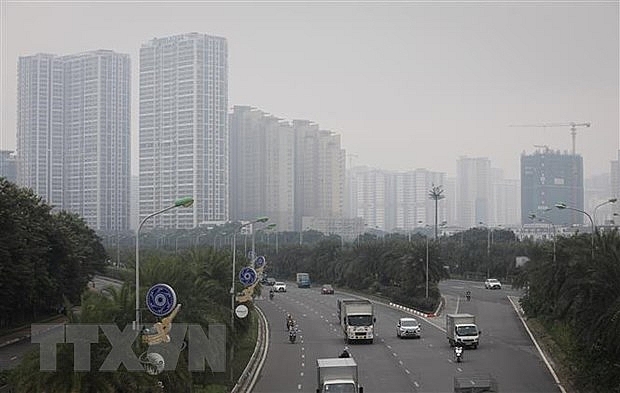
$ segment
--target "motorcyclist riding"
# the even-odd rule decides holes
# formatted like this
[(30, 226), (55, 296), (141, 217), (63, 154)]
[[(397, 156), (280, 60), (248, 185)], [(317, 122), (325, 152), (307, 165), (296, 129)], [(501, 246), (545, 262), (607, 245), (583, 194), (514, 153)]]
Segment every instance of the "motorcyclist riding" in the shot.
[(351, 356), (349, 352), (348, 347), (345, 346), (342, 353), (339, 356), (339, 358), (347, 358), (351, 357)]
[(471, 292), (472, 291), (468, 290), (467, 289), (466, 294), (467, 301), (470, 301), (471, 297)]
[(273, 300), (274, 296), (274, 292), (272, 288), (271, 290), (270, 288), (269, 295), (270, 300)]
[(458, 343), (455, 343), (454, 352), (456, 362), (460, 362), (462, 361), (463, 353), (463, 347), (460, 342), (456, 342)]
[(289, 333), (289, 339), (291, 343), (293, 343), (295, 342), (298, 331), (297, 325), (296, 325), (293, 320), (293, 325), (288, 329)]
[(292, 314), (287, 314), (286, 325), (286, 329), (289, 330), (293, 325), (294, 327), (294, 321), (291, 315)]

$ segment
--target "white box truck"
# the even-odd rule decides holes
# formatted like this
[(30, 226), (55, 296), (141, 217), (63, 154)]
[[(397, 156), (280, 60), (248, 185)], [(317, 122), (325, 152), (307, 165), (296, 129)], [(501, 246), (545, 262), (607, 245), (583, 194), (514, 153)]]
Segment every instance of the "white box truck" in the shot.
[(446, 332), (448, 340), (451, 346), (454, 346), (458, 343), (465, 347), (471, 347), (476, 349), (479, 344), (479, 337), (481, 333), (478, 329), (474, 315), (470, 314), (446, 314)]
[(318, 383), (316, 391), (318, 393), (340, 392), (363, 393), (363, 387), (359, 386), (358, 375), (358, 368), (354, 358), (327, 358), (325, 359), (317, 359), (317, 379)]
[(365, 341), (373, 344), (374, 336), (374, 324), (376, 320), (374, 313), (374, 309), (373, 305), (369, 300), (357, 299), (343, 299), (338, 301), (340, 321), (346, 344), (357, 340), (358, 342)]

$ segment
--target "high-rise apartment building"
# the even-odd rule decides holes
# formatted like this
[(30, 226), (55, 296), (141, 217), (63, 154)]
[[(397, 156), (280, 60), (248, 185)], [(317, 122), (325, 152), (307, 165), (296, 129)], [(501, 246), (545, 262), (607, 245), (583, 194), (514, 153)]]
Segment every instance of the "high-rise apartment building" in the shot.
[(66, 56), (40, 54), (19, 58), (18, 73), (18, 109), (17, 142), (18, 184), (30, 187), (50, 205), (76, 213), (84, 218), (93, 229), (105, 231), (129, 229), (130, 129), (130, 63), (128, 55), (106, 50), (97, 50)]
[[(444, 191), (443, 196), (447, 197), (443, 185), (445, 181), (445, 174), (424, 169), (417, 169), (412, 171), (393, 173), (393, 195), (391, 196), (393, 200), (394, 222), (390, 225), (388, 229), (410, 230), (428, 225), (434, 226), (435, 221), (435, 201), (429, 198), (429, 193), (433, 186), (441, 186)], [(442, 223), (446, 218), (446, 200), (440, 199), (437, 206), (438, 211), (437, 218), (437, 223)]]
[[(614, 197), (620, 199), (620, 150), (618, 150), (618, 159), (611, 162), (610, 177), (610, 181), (611, 193), (610, 197)], [(613, 210), (616, 212), (620, 212), (619, 205), (620, 207), (620, 203), (615, 203), (616, 208)]]
[(294, 120), (292, 125), (295, 136), (295, 230), (304, 230), (303, 223), (304, 217), (326, 218), (337, 217), (344, 217), (345, 153), (340, 144), (340, 135), (328, 130), (320, 130), (317, 123), (305, 120)]
[(15, 183), (17, 179), (17, 166), (15, 152), (6, 150), (0, 150), (0, 177), (5, 177), (9, 182)]
[(363, 218), (364, 222), (368, 229), (375, 229), (386, 230), (388, 224), (386, 221), (389, 214), (390, 182), (391, 173), (381, 169), (371, 168), (364, 166), (360, 166), (349, 169), (349, 175), (350, 191), (352, 194), (350, 198), (352, 211), (350, 214), (351, 218), (359, 217)]
[(491, 202), (492, 212), (489, 224), (493, 226), (516, 227), (520, 226), (520, 209), (519, 211), (520, 202), (519, 181), (515, 179), (505, 179), (503, 176), (503, 171), (494, 168), (492, 171), (492, 204)]
[(294, 231), (294, 190), (295, 178), (294, 174), (295, 140), (292, 126), (289, 122), (248, 106), (235, 106), (230, 116), (230, 179), (231, 219), (240, 221), (254, 219), (261, 216), (269, 216), (269, 223), (275, 223), (277, 231)]
[(190, 228), (206, 222), (226, 222), (229, 218), (229, 143), (227, 122), (228, 118), (228, 57), (227, 42), (225, 38), (196, 33), (190, 33), (163, 38), (155, 38), (142, 45), (140, 52), (140, 78), (139, 161), (140, 189), (139, 210), (141, 219), (152, 213), (172, 205), (177, 198), (188, 196), (195, 198), (192, 207), (174, 209), (167, 213), (153, 217), (146, 225), (170, 228)]
[(562, 202), (573, 209), (584, 210), (583, 163), (581, 156), (544, 149), (529, 155), (521, 154), (521, 217), (522, 223), (530, 222), (528, 215), (532, 213), (546, 217), (557, 225), (564, 225), (583, 224), (586, 217), (582, 213), (567, 209), (556, 209), (554, 204)]
[(492, 192), (491, 181), (491, 164), (489, 159), (485, 157), (474, 158), (464, 157), (460, 157), (457, 161), (456, 208), (457, 218), (457, 225), (465, 228), (469, 228), (481, 224), (490, 225)]

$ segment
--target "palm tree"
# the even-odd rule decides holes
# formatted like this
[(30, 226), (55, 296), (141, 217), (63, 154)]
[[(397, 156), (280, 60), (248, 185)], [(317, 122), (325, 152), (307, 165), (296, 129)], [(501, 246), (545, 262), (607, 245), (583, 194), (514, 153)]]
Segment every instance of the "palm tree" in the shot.
[(435, 214), (434, 237), (436, 241), (437, 239), (438, 223), (438, 201), (445, 198), (445, 195), (443, 195), (444, 191), (441, 185), (437, 186), (433, 185), (432, 183), (432, 187), (428, 194), (430, 199), (435, 201)]

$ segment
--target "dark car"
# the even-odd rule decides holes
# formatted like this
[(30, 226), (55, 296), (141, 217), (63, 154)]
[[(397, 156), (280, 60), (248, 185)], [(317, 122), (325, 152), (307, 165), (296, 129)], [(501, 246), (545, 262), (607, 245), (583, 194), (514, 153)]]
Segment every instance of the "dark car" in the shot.
[(322, 294), (334, 294), (334, 290), (332, 286), (328, 284), (324, 285), (323, 284), (321, 291)]
[(274, 286), (276, 282), (275, 278), (269, 277), (268, 279), (267, 277), (265, 284), (268, 286)]

